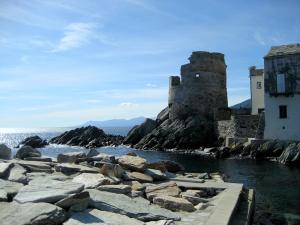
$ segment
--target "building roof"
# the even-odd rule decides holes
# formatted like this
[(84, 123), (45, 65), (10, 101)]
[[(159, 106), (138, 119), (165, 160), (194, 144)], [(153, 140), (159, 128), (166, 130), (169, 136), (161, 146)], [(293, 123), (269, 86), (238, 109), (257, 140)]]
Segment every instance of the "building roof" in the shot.
[(296, 54), (300, 54), (300, 45), (298, 42), (297, 44), (293, 44), (277, 46), (272, 46), (270, 50), (266, 56), (264, 57), (269, 57), (285, 55)]

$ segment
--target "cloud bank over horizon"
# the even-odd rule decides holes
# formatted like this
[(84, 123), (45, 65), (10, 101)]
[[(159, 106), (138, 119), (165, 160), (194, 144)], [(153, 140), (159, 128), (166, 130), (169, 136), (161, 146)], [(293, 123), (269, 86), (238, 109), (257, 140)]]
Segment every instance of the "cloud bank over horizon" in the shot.
[(263, 57), (272, 45), (295, 43), (300, 41), (300, 2), (296, 0), (281, 1), (277, 0), (252, 1), (247, 3), (235, 0), (226, 1), (192, 0), (187, 3), (182, 1), (122, 0), (101, 1), (95, 0), (80, 0), (76, 1), (58, 0), (49, 1), (37, 0), (23, 1), (0, 1), (0, 58), (0, 127), (53, 127), (70, 126), (83, 123), (88, 120), (104, 120), (118, 118), (127, 119), (140, 116), (153, 117), (167, 105), (168, 91), (168, 76), (180, 74), (180, 66), (186, 63), (192, 51), (198, 50), (220, 52), (224, 53), (227, 66), (227, 77), (229, 104), (234, 105), (250, 97), (248, 68), (253, 65), (263, 67)]

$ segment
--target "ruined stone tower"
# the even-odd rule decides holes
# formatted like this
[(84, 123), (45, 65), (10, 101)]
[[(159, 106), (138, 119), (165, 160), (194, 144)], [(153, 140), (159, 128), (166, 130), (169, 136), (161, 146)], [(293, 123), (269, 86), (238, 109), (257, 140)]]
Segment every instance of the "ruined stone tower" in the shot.
[(201, 51), (191, 53), (193, 54), (189, 57), (190, 63), (181, 66), (181, 78), (178, 76), (171, 76), (169, 82), (169, 98), (168, 102), (169, 110), (169, 119), (173, 120), (178, 119), (184, 119), (189, 116), (193, 116), (195, 115), (203, 117), (205, 119), (210, 119), (214, 120), (216, 117), (218, 109), (228, 107), (226, 81), (226, 66), (223, 53), (213, 53)]

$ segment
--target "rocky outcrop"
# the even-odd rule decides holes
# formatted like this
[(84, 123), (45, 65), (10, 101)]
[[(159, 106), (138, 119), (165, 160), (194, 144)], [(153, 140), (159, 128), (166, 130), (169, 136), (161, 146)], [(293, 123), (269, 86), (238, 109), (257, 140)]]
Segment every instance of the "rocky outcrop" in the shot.
[(58, 144), (65, 144), (73, 146), (81, 146), (89, 148), (93, 148), (98, 147), (114, 145), (120, 145), (123, 141), (123, 137), (121, 136), (109, 135), (104, 133), (104, 131), (96, 127), (92, 126), (88, 126), (88, 127), (77, 128), (73, 130), (68, 131), (58, 136), (51, 139), (49, 143)]
[(156, 121), (147, 118), (141, 125), (134, 126), (129, 132), (125, 139), (124, 140), (124, 144), (136, 144), (145, 136), (151, 132), (152, 132), (152, 130), (156, 128), (157, 124)]
[[(173, 120), (163, 117), (164, 121), (160, 124), (156, 122), (157, 126), (150, 132), (139, 139), (136, 138), (134, 142), (130, 142), (132, 134), (126, 137), (127, 142), (124, 144), (130, 144), (132, 147), (140, 149), (151, 149), (155, 150), (176, 149), (195, 149), (199, 148), (203, 146), (209, 146), (216, 141), (216, 136), (214, 136), (214, 122), (208, 119), (196, 116), (192, 116), (185, 119), (177, 119)], [(143, 124), (139, 126), (146, 126)], [(140, 128), (137, 126), (136, 130)]]
[(0, 159), (10, 159), (12, 154), (11, 151), (10, 147), (9, 149), (5, 144), (0, 144)]
[(107, 184), (111, 184), (116, 183), (111, 178), (107, 177), (102, 174), (84, 173), (81, 174), (73, 178), (72, 182), (83, 184), (85, 189), (90, 188), (96, 188), (99, 186)]
[(25, 139), (21, 142), (20, 142), (19, 146), (24, 145), (31, 146), (33, 148), (41, 148), (47, 145), (48, 144), (46, 140), (44, 140), (38, 136), (32, 136), (30, 137), (29, 137)]
[(283, 164), (292, 165), (300, 165), (300, 143), (296, 144), (297, 143), (292, 143), (285, 149), (278, 159), (279, 162)]
[(19, 159), (22, 159), (30, 157), (41, 157), (41, 153), (37, 150), (30, 146), (25, 145), (21, 147), (17, 152), (15, 157)]

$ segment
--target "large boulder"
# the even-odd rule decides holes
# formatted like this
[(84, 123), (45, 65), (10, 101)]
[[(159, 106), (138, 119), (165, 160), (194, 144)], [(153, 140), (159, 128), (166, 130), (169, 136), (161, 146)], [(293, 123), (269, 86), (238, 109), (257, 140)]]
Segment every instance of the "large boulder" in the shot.
[(85, 188), (96, 188), (101, 185), (110, 184), (116, 183), (115, 182), (115, 181), (108, 177), (104, 176), (105, 175), (98, 173), (100, 174), (87, 173), (83, 173), (73, 178), (72, 182), (83, 184)]
[(9, 203), (0, 203), (0, 220), (1, 225), (46, 225), (46, 224), (51, 225), (59, 225), (63, 223), (67, 218), (66, 213), (64, 210), (58, 207), (51, 204), (45, 203), (29, 203), (19, 204), (15, 202)]
[(86, 158), (86, 154), (82, 152), (72, 152), (70, 153), (64, 153), (58, 154), (57, 158), (57, 162), (60, 163), (77, 163), (85, 160)]
[(21, 159), (27, 158), (30, 157), (41, 157), (41, 153), (36, 149), (32, 148), (34, 147), (24, 145), (24, 146), (21, 147), (17, 152), (15, 157)]
[(90, 194), (91, 201), (90, 202), (90, 207), (98, 209), (102, 211), (106, 211), (120, 214), (143, 221), (150, 221), (167, 219), (176, 220), (180, 220), (179, 216), (172, 212), (155, 205), (151, 205), (148, 201), (140, 197), (136, 198), (131, 198), (125, 195), (95, 190), (88, 190)]
[(165, 167), (167, 171), (173, 173), (177, 173), (185, 170), (185, 168), (180, 164), (176, 162), (169, 160), (163, 160), (157, 163), (160, 163)]
[(125, 171), (119, 164), (105, 163), (101, 166), (100, 173), (102, 173), (104, 175), (111, 177), (122, 178), (125, 172)]
[(124, 177), (124, 180), (131, 181), (137, 181), (143, 183), (151, 183), (153, 182), (153, 178), (151, 176), (138, 172), (126, 172), (123, 177)]
[(146, 187), (145, 192), (148, 200), (149, 199), (151, 202), (155, 197), (160, 196), (171, 196), (175, 197), (179, 196), (179, 195), (181, 191), (175, 182), (166, 182), (168, 183), (163, 183), (154, 185), (150, 185)]
[(300, 143), (292, 143), (286, 148), (278, 159), (279, 162), (283, 164), (290, 165), (300, 165)]
[(32, 136), (30, 137), (29, 137), (23, 140), (19, 145), (24, 145), (31, 146), (33, 148), (41, 148), (47, 145), (48, 144), (46, 140), (44, 140), (38, 136)]
[(192, 212), (196, 210), (193, 205), (193, 204), (186, 200), (187, 199), (173, 197), (171, 196), (158, 196), (153, 199), (153, 203), (156, 204), (157, 204), (164, 208), (168, 209), (172, 211), (183, 211)]
[(135, 171), (143, 172), (146, 168), (147, 164), (147, 161), (145, 159), (138, 156), (134, 156), (124, 155), (125, 156), (121, 156), (118, 160), (118, 162), (123, 168), (128, 169)]
[(10, 159), (12, 154), (11, 149), (9, 148), (4, 144), (0, 144), (0, 159)]
[(138, 143), (144, 136), (151, 132), (156, 128), (157, 124), (155, 120), (149, 119), (148, 118), (140, 125), (134, 126), (129, 132), (127, 136), (124, 140), (124, 144), (129, 144), (133, 145)]
[(13, 200), (19, 203), (32, 202), (41, 202), (54, 203), (64, 198), (65, 198), (71, 194), (79, 193), (84, 189), (84, 185), (82, 184), (67, 181), (63, 182), (62, 181), (52, 180), (48, 178), (41, 179), (37, 179), (32, 181), (27, 185), (21, 188)]
[(115, 213), (105, 211), (101, 211), (96, 209), (88, 209), (83, 212), (72, 214), (72, 215), (69, 220), (64, 223), (64, 225), (84, 225), (88, 224), (101, 225), (107, 225), (109, 224), (114, 225), (144, 225), (144, 223), (138, 220), (131, 218), (127, 217), (127, 216)]

